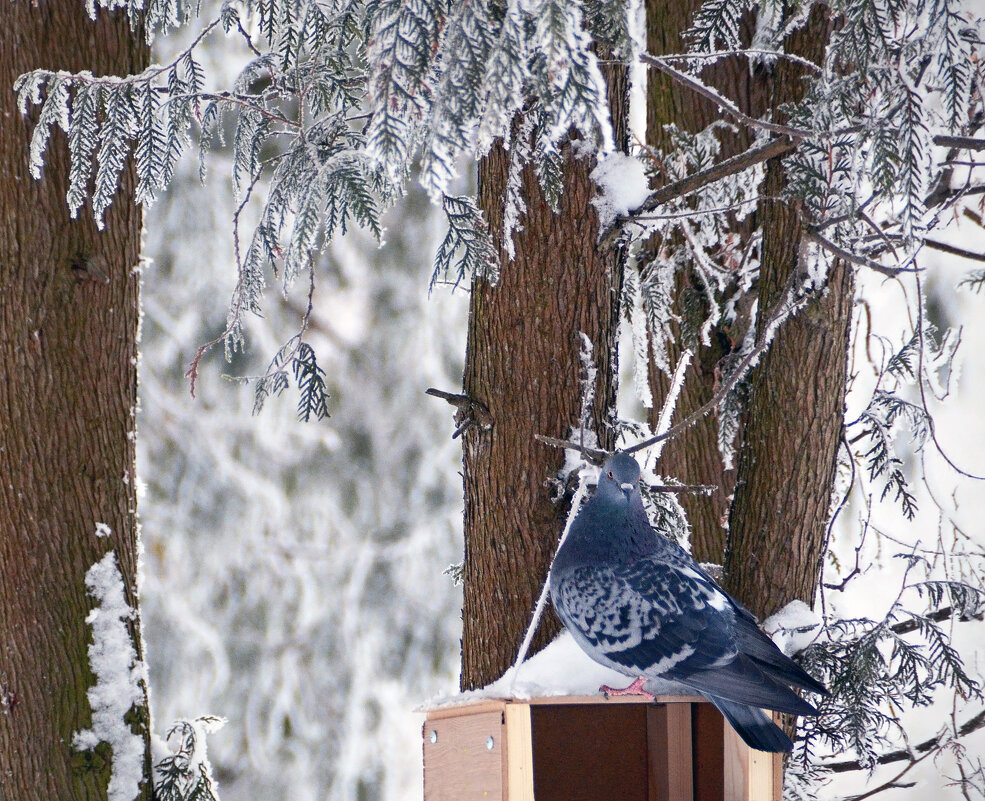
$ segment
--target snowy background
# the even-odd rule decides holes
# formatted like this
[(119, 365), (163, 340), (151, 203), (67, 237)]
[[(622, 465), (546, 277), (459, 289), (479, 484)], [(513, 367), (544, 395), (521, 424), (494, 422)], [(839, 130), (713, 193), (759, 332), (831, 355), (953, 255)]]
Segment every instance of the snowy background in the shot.
[[(468, 295), (441, 287), (427, 295), (432, 256), (442, 231), (437, 212), (417, 190), (387, 216), (386, 247), (353, 233), (324, 251), (310, 337), (331, 385), (331, 420), (297, 424), (291, 389), (254, 417), (252, 388), (222, 378), (260, 373), (279, 345), (296, 330), (306, 287), (285, 298), (269, 293), (264, 318), (251, 321), (248, 355), (226, 365), (218, 349), (204, 361), (194, 400), (184, 374), (198, 346), (222, 332), (235, 276), (229, 222), (234, 212), (226, 174), (216, 156), (206, 188), (198, 184), (194, 159), (184, 159), (182, 176), (147, 216), (139, 444), (144, 546), (143, 607), (155, 725), (161, 731), (175, 718), (214, 714), (230, 719), (211, 739), (209, 750), (224, 801), (275, 799), (417, 799), (421, 797), (420, 703), (457, 688), (461, 592), (443, 570), (462, 559), (460, 453), (447, 404), (423, 395), (427, 387), (456, 391), (461, 381)], [(827, 592), (827, 602), (842, 614), (876, 617), (894, 600), (903, 566), (894, 554), (954, 537), (952, 520), (968, 538), (957, 550), (982, 552), (982, 484), (958, 477), (930, 448), (906, 467), (912, 475), (925, 473), (940, 505), (918, 492), (921, 512), (914, 524), (901, 520), (890, 503), (873, 506), (870, 524), (899, 541), (869, 536), (860, 557), (871, 568), (844, 593)], [(972, 266), (954, 257), (924, 254), (932, 316), (943, 325), (965, 324), (949, 397), (938, 407), (937, 434), (953, 461), (973, 473), (985, 473), (982, 354), (985, 350), (985, 297), (954, 288)], [(861, 289), (877, 330), (857, 339), (848, 420), (870, 397), (874, 374), (865, 359), (886, 357), (909, 339), (914, 291), (870, 273)], [(960, 797), (948, 784), (949, 764), (927, 760), (904, 777), (918, 786), (882, 794), (884, 798)], [(854, 564), (858, 522), (870, 514), (859, 492), (843, 513), (833, 541), (844, 573)], [(979, 623), (956, 623), (954, 633), (975, 676), (983, 675), (973, 652), (984, 641)], [(953, 710), (948, 705), (913, 715), (914, 742), (937, 733)], [(866, 775), (854, 771), (825, 788), (826, 798), (862, 792)], [(966, 222), (948, 236), (972, 250), (985, 250), (983, 233)], [(237, 70), (237, 57), (222, 52), (207, 67), (217, 84)], [(985, 752), (985, 731), (964, 741), (970, 752)], [(900, 769), (889, 765), (872, 778), (873, 787)], [(978, 710), (957, 710), (961, 721)], [(832, 567), (825, 580), (841, 580)]]

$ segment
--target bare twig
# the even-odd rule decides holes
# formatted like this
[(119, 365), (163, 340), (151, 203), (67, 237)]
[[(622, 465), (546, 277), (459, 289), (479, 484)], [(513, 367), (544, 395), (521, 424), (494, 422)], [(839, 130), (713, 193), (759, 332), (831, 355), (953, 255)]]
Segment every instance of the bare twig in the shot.
[(861, 801), (886, 790), (906, 788), (914, 786), (915, 782), (909, 782), (901, 783), (899, 780), (915, 766), (924, 759), (931, 755), (928, 753), (914, 760), (901, 771), (888, 781), (864, 793), (848, 797), (847, 801)]
[(647, 485), (648, 491), (663, 493), (693, 493), (708, 496), (718, 490), (718, 485), (697, 485), (673, 484), (671, 485)]
[[(963, 616), (959, 616), (957, 610), (950, 606), (947, 606), (925, 615), (923, 617), (934, 622), (941, 622), (957, 616), (960, 621), (975, 620), (981, 620), (985, 617), (985, 613), (981, 612), (971, 615)], [(918, 629), (918, 624), (913, 618), (894, 625), (889, 628), (897, 634), (904, 634), (909, 633)]]
[(539, 434), (535, 434), (535, 439), (540, 442), (549, 446), (564, 449), (571, 449), (580, 452), (592, 463), (598, 465), (602, 463), (609, 454), (609, 452), (604, 450), (585, 447), (580, 443)]
[(433, 388), (429, 388), (424, 392), (431, 396), (443, 399), (458, 410), (455, 416), (456, 428), (452, 436), (453, 439), (457, 438), (471, 425), (476, 425), (482, 430), (491, 430), (493, 426), (493, 418), (487, 407), (466, 395), (447, 392)]
[(704, 52), (700, 53), (667, 54), (659, 56), (662, 60), (671, 62), (676, 61), (714, 61), (726, 57), (734, 56), (747, 58), (764, 57), (770, 59), (785, 60), (793, 62), (805, 67), (820, 75), (823, 71), (816, 63), (795, 54), (774, 50), (755, 48), (747, 49)]

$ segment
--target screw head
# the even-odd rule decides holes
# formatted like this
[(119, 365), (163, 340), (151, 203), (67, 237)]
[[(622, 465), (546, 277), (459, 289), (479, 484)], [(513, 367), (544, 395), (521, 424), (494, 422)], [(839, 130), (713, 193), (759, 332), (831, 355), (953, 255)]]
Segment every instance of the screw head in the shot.
[(487, 750), (493, 750), (495, 743), (493, 736), (490, 735), (486, 741), (486, 746)]
[(438, 736), (436, 730), (431, 730), (429, 734), (429, 739), (432, 744), (436, 743), (438, 739)]

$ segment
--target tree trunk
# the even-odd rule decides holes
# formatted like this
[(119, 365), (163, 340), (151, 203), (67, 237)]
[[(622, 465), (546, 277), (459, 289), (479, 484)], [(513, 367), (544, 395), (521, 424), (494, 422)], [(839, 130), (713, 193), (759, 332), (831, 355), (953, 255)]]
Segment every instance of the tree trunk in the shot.
[[(735, 469), (725, 469), (718, 445), (718, 422), (713, 413), (665, 446), (657, 472), (689, 483), (713, 485), (718, 489), (710, 495), (684, 495), (680, 499), (692, 528), (690, 549), (697, 560), (720, 564), (723, 558), (728, 510), (735, 479)], [(671, 143), (664, 127), (673, 122), (679, 129), (696, 134), (723, 116), (714, 104), (656, 70), (650, 70), (647, 87), (647, 145), (667, 153)], [(739, 320), (739, 330), (714, 329), (709, 347), (696, 342), (683, 342), (679, 324), (674, 326), (677, 336), (667, 349), (670, 362), (674, 365), (688, 346), (695, 352), (673, 418), (678, 422), (709, 401), (716, 390), (718, 365), (742, 336), (745, 320)], [(702, 5), (701, 0), (647, 0), (647, 51), (654, 55), (681, 53), (684, 48), (681, 35), (691, 25), (694, 12)], [(762, 113), (767, 94), (761, 70), (738, 58), (725, 58), (702, 73), (702, 80), (718, 89), (723, 96), (733, 98), (754, 117)], [(687, 266), (678, 274), (674, 301), (676, 315), (692, 318), (693, 327), (700, 326), (709, 311), (694, 273)], [(650, 358), (648, 379), (654, 401), (649, 424), (655, 426), (671, 381)], [(742, 127), (733, 134), (721, 131), (722, 158), (727, 158), (751, 146), (752, 133)], [(751, 216), (734, 227), (743, 243), (754, 230), (755, 221)], [(646, 250), (655, 255), (664, 244), (652, 241)]]
[[(122, 192), (107, 214), (105, 231), (98, 233), (89, 213), (71, 221), (67, 210), (68, 162), (64, 136), (55, 135), (41, 182), (28, 173), (28, 146), (34, 120), (20, 116), (11, 87), (17, 75), (35, 68), (90, 70), (96, 75), (140, 72), (150, 61), (142, 32), (132, 33), (123, 15), (101, 11), (93, 24), (78, 0), (36, 3), (7, 2), (1, 14), (3, 33), (0, 37), (0, 199), (0, 410), (0, 559), (4, 574), (0, 589), (0, 799), (105, 799), (111, 770), (110, 753), (73, 751), (72, 736), (92, 723), (86, 691), (94, 682), (86, 657), (90, 634), (85, 618), (93, 604), (83, 583), (87, 570), (112, 548), (124, 577), (127, 602), (136, 609), (137, 526), (134, 470), (138, 304), (141, 216), (131, 199), (135, 183), (132, 172), (124, 174)], [(150, 776), (147, 702), (131, 712), (133, 730), (145, 740), (145, 776)], [(135, 645), (142, 659), (137, 620), (131, 624)], [(96, 537), (98, 522), (112, 529), (109, 537)], [(143, 798), (150, 798), (150, 781), (143, 785)]]
[[(561, 211), (556, 216), (545, 201), (532, 167), (523, 172), (523, 193), (527, 206), (522, 231), (514, 233), (516, 257), (510, 262), (502, 249), (503, 213), (509, 155), (498, 143), (479, 165), (479, 201), (499, 248), (503, 274), (497, 287), (476, 279), (472, 288), (464, 383), (465, 394), (488, 410), (491, 427), (470, 426), (464, 434), (465, 539), (463, 626), (461, 687), (465, 689), (483, 686), (501, 676), (514, 660), (542, 588), (569, 508), (569, 498), (555, 503), (546, 482), (563, 465), (563, 452), (534, 440), (536, 433), (563, 438), (578, 422), (581, 396), (580, 331), (592, 340), (597, 369), (596, 394), (590, 417), (602, 447), (613, 447), (613, 434), (606, 424), (615, 399), (616, 379), (615, 339), (622, 268), (619, 255), (597, 251), (598, 220), (590, 201), (597, 191), (589, 176), (593, 163), (573, 157), (566, 147)], [(609, 78), (610, 103), (617, 142), (626, 142), (626, 76), (623, 70)], [(555, 616), (546, 615), (533, 644), (533, 651), (542, 647), (560, 630)]]
[[(751, 394), (738, 462), (738, 478), (730, 516), (729, 539), (725, 562), (725, 583), (730, 592), (759, 616), (771, 614), (796, 597), (813, 606), (818, 584), (820, 562), (828, 523), (837, 452), (842, 433), (848, 343), (855, 278), (850, 266), (837, 261), (830, 271), (824, 292), (817, 295), (804, 310), (781, 326), (771, 346), (751, 378)], [(770, 162), (763, 190), (759, 213), (763, 228), (763, 247), (759, 294), (759, 326), (789, 286), (792, 272), (801, 267), (801, 245), (804, 220), (799, 205), (772, 201), (782, 195), (786, 179), (781, 161)], [(816, 8), (806, 26), (791, 38), (789, 50), (819, 63), (828, 38), (828, 21)], [(802, 97), (802, 68), (781, 59), (775, 67), (773, 107)]]

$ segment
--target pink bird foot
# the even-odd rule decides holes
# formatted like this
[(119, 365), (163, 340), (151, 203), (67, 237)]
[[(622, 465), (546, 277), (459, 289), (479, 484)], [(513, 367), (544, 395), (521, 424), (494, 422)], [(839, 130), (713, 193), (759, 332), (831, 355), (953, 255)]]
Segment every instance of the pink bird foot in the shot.
[(606, 697), (611, 696), (622, 696), (631, 695), (642, 696), (653, 702), (655, 695), (643, 689), (646, 679), (645, 677), (638, 677), (632, 684), (625, 688), (621, 689), (613, 688), (603, 684), (599, 689)]

